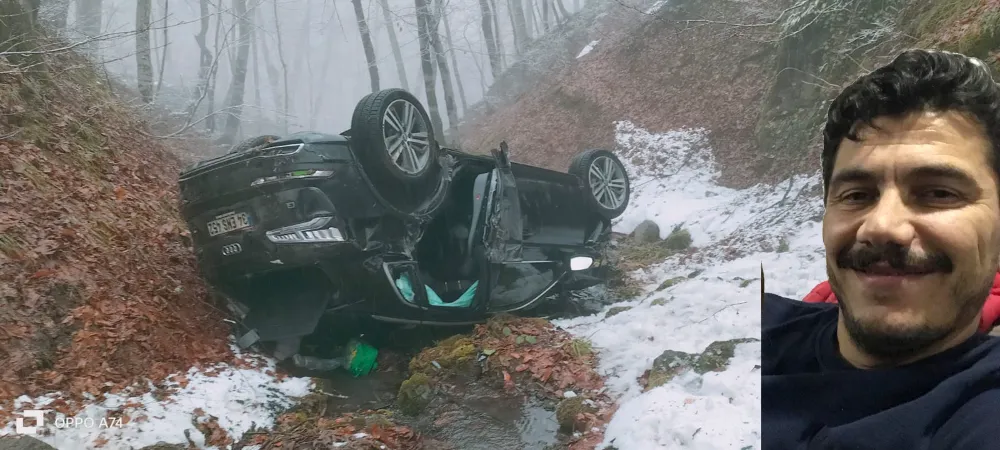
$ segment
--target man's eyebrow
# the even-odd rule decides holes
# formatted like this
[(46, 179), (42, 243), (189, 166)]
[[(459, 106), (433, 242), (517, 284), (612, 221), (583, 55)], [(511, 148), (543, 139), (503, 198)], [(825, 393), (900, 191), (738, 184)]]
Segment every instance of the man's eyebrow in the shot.
[(938, 164), (934, 165), (919, 166), (907, 171), (906, 178), (942, 178), (949, 179), (966, 184), (976, 184), (975, 179), (966, 171), (956, 166), (948, 164)]
[(875, 181), (877, 177), (873, 172), (859, 168), (847, 168), (836, 173), (831, 179), (830, 186), (835, 186), (850, 183), (870, 183)]

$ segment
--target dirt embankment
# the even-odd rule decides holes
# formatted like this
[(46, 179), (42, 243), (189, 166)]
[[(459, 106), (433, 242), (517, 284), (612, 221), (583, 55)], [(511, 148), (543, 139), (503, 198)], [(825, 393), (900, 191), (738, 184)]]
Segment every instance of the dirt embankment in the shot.
[[(225, 361), (230, 355), (222, 313), (212, 305), (198, 274), (185, 228), (177, 213), (176, 176), (182, 164), (162, 142), (150, 136), (139, 114), (116, 98), (87, 61), (68, 51), (0, 59), (0, 194), (0, 327), (0, 415), (10, 412), (12, 398), (24, 394), (32, 396), (61, 391), (71, 399), (90, 393), (114, 392), (148, 378), (153, 382), (197, 364)], [(35, 36), (17, 48), (39, 52), (62, 45)], [(5, 13), (17, 7), (17, 1), (2, 0)], [(14, 14), (5, 14), (5, 20), (15, 24)]]

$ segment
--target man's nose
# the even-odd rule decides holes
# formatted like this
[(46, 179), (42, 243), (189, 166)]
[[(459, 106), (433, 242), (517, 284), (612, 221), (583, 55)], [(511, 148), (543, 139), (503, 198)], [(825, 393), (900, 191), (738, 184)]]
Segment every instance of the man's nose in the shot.
[(915, 231), (912, 224), (913, 212), (906, 203), (897, 189), (890, 189), (883, 192), (874, 206), (865, 217), (864, 221), (859, 229), (857, 238), (859, 242), (865, 242), (877, 245), (893, 243), (908, 247), (915, 236)]

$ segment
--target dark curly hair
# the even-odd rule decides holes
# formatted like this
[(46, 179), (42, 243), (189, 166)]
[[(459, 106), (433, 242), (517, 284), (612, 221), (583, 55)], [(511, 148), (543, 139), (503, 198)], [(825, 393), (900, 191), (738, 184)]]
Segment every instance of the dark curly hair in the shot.
[(989, 68), (981, 60), (952, 52), (928, 50), (908, 50), (896, 57), (891, 63), (863, 76), (842, 91), (830, 106), (824, 131), (824, 143), (822, 155), (822, 173), (826, 196), (838, 149), (844, 138), (859, 142), (857, 131), (862, 124), (875, 129), (873, 122), (876, 118), (885, 116), (898, 117), (921, 111), (960, 111), (976, 119), (983, 127), (992, 146), (991, 164), (1000, 178), (1000, 88), (993, 79)]

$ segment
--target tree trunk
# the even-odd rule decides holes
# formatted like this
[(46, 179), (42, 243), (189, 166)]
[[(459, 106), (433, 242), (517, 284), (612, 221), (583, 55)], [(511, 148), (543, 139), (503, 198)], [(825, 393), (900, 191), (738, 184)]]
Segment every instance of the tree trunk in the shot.
[(77, 0), (76, 9), (76, 28), (83, 38), (91, 40), (80, 46), (81, 50), (90, 57), (95, 58), (99, 56), (99, 49), (97, 43), (94, 39), (101, 34), (102, 14), (102, 0)]
[(192, 97), (188, 111), (189, 118), (194, 115), (202, 99), (206, 95), (213, 59), (213, 55), (207, 45), (207, 35), (210, 23), (209, 22), (210, 17), (208, 0), (199, 0), (200, 16), (200, 26), (199, 33), (193, 36), (199, 48), (199, 66), (198, 81)]
[(380, 0), (380, 6), (383, 13), (383, 17), (387, 30), (391, 48), (397, 70), (397, 74), (399, 78), (401, 85), (405, 90), (409, 91), (408, 82), (400, 48), (394, 27), (394, 23), (388, 3), (388, 0)]
[[(283, 99), (282, 92), (279, 86), (279, 76), (278, 71), (272, 61), (266, 35), (256, 40), (261, 48), (260, 50), (263, 55), (263, 60), (265, 67), (269, 86), (271, 90), (271, 97), (273, 100), (273, 107), (275, 111), (280, 111), (283, 104)], [(263, 16), (260, 14), (257, 18), (260, 23), (263, 24)], [(280, 123), (280, 119), (276, 117), (276, 121)], [(287, 127), (283, 132), (287, 133)]]
[(216, 8), (216, 23), (214, 41), (214, 51), (215, 55), (209, 76), (206, 95), (208, 102), (207, 108), (210, 115), (207, 118), (205, 122), (206, 126), (206, 131), (213, 134), (216, 130), (215, 106), (218, 64), (218, 60), (222, 58), (220, 36), (223, 26), (222, 18), (223, 14), (221, 2), (215, 4)]
[(233, 0), (234, 13), (238, 22), (237, 61), (232, 80), (230, 84), (227, 99), (227, 112), (223, 138), (225, 142), (233, 143), (239, 131), (245, 91), (245, 85), (248, 66), (251, 22), (247, 8), (246, 0)]
[(481, 28), (486, 46), (492, 76), (494, 80), (498, 78), (502, 69), (500, 66), (500, 56), (495, 38), (493, 27), (493, 14), (489, 7), (488, 0), (479, 0), (481, 16)]
[[(460, 73), (451, 33), (448, 16), (445, 12), (443, 0), (435, 0), (437, 7), (437, 15), (444, 24), (445, 34), (445, 40), (447, 44), (447, 53), (449, 53), (451, 58), (451, 70), (454, 75), (455, 84), (458, 90), (459, 98), (461, 102), (463, 113), (468, 107), (463, 85), (461, 79)], [(439, 36), (436, 32), (433, 36), (437, 37)]]
[(363, 49), (368, 67), (369, 74), (372, 92), (376, 92), (380, 90), (379, 85), (379, 77), (377, 63), (375, 59), (374, 49), (369, 30), (361, 3), (361, 0), (352, 0), (361, 37)]
[(447, 60), (438, 30), (438, 24), (441, 17), (440, 13), (443, 11), (439, 1), (432, 0), (435, 4), (435, 11), (430, 23), (429, 32), (429, 36), (436, 59), (438, 68), (441, 75), (441, 79), (445, 100), (446, 110), (449, 121), (448, 127), (456, 127), (458, 123), (458, 115), (451, 75)]
[(514, 35), (515, 49), (517, 55), (523, 54), (530, 38), (524, 10), (522, 0), (513, 0), (508, 3), (508, 8), (510, 12)]
[(153, 98), (153, 71), (150, 46), (150, 23), (152, 4), (152, 0), (137, 0), (135, 25), (136, 23), (136, 36), (135, 40), (136, 46), (137, 76), (138, 90), (140, 94), (142, 101), (147, 104), (151, 103)]
[(277, 41), (277, 52), (282, 70), (283, 91), (282, 100), (282, 115), (283, 133), (287, 134), (289, 130), (288, 124), (289, 104), (288, 68), (284, 55), (281, 34), (279, 9), (277, 1), (272, 1)]
[(497, 7), (496, 0), (489, 0), (492, 15), (494, 38), (500, 58), (500, 72), (502, 73), (503, 69), (507, 67), (505, 45), (503, 40), (502, 31), (500, 27), (498, 17), (499, 13)]
[(528, 40), (530, 41), (533, 36), (536, 36), (540, 29), (537, 19), (537, 16), (535, 10), (535, 3), (531, 0), (523, 0), (527, 2), (528, 26)]
[(160, 63), (159, 71), (155, 88), (154, 98), (158, 94), (161, 87), (162, 87), (166, 63), (167, 63), (169, 44), (169, 36), (168, 31), (170, 27), (168, 25), (167, 20), (169, 16), (169, 0), (164, 0), (163, 38), (164, 42), (162, 51), (163, 51)]
[(549, 0), (541, 0), (542, 15), (541, 13), (542, 19), (542, 28), (544, 33), (549, 33), (549, 13), (550, 7)]
[(561, 15), (561, 19), (556, 22), (560, 25), (569, 19), (569, 12), (565, 8), (564, 4), (562, 0), (555, 0), (555, 4)]
[[(254, 91), (254, 102), (259, 112), (260, 112), (263, 105), (261, 95), (261, 83), (259, 66), (261, 65), (260, 54), (260, 46), (258, 34), (256, 30), (257, 27), (252, 27), (250, 35), (251, 54), (250, 67), (252, 67), (252, 72)], [(259, 22), (257, 26), (263, 26)]]
[(432, 52), (429, 34), (429, 26), (431, 21), (429, 8), (425, 0), (415, 0), (415, 7), (417, 20), (418, 38), (421, 56), (421, 65), (426, 95), (426, 99), (429, 113), (435, 135), (439, 138), (443, 135), (443, 123), (437, 101), (435, 83), (434, 65), (432, 59)]

